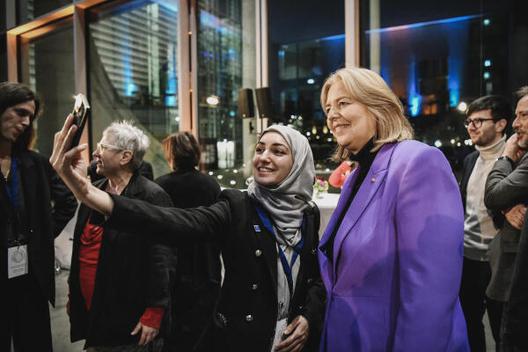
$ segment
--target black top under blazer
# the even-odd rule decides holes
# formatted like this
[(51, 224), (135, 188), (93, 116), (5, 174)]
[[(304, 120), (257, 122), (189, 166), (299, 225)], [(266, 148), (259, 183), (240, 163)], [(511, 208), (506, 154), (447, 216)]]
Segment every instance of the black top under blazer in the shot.
[[(203, 207), (187, 210), (183, 209), (155, 207), (144, 202), (129, 200), (123, 197), (113, 196), (114, 208), (106, 226), (141, 232), (148, 228), (154, 230), (177, 243), (210, 240), (217, 241), (221, 248), (225, 269), (225, 275), (212, 326), (216, 351), (255, 351), (270, 352), (278, 311), (277, 302), (277, 248), (274, 236), (266, 231), (255, 209), (255, 205), (246, 192), (235, 190), (223, 190), (219, 202), (209, 207)], [(289, 315), (290, 322), (301, 313), (310, 323), (310, 337), (304, 351), (317, 351), (324, 311), (324, 289), (321, 282), (317, 256), (319, 213), (315, 206), (306, 208), (303, 234), (305, 242), (300, 258), (300, 266)], [(254, 225), (259, 225), (260, 232), (256, 231)]]
[[(163, 243), (152, 241), (154, 230), (149, 227), (142, 227), (142, 237), (134, 231), (120, 230), (103, 225), (104, 229), (97, 268), (94, 289), (90, 312), (87, 311), (85, 301), (81, 293), (79, 275), (80, 265), (79, 261), (80, 237), (89, 218), (94, 212), (85, 206), (81, 205), (75, 227), (71, 267), (69, 279), (71, 336), (72, 342), (86, 338), (86, 347), (95, 346), (109, 346), (137, 344), (140, 335), (130, 335), (147, 307), (163, 307), (165, 312), (161, 335), (167, 330), (169, 322), (165, 318), (170, 318), (170, 282), (174, 275), (174, 258), (170, 247)], [(136, 172), (122, 194), (124, 200), (139, 199), (161, 206), (173, 206), (169, 196), (156, 184)], [(108, 182), (105, 178), (93, 184), (103, 189)], [(123, 221), (132, 220), (128, 218)]]

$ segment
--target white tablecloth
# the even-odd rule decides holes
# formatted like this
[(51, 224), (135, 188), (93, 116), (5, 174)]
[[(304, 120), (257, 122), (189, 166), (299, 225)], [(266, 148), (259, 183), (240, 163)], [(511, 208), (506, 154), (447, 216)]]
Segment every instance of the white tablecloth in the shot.
[(321, 237), (324, 232), (332, 214), (337, 204), (339, 198), (339, 194), (329, 193), (322, 198), (313, 197), (313, 200), (317, 205), (320, 211), (320, 223), (319, 234)]

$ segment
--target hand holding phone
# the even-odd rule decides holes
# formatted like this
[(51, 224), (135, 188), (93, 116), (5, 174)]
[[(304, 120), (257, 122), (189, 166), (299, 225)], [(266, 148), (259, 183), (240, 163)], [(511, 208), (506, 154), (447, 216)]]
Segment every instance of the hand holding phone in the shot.
[(71, 114), (74, 119), (73, 123), (77, 126), (77, 130), (72, 140), (70, 147), (70, 149), (78, 145), (80, 141), (87, 119), (87, 114), (90, 107), (87, 99), (85, 95), (80, 93), (75, 96), (75, 101), (73, 109)]

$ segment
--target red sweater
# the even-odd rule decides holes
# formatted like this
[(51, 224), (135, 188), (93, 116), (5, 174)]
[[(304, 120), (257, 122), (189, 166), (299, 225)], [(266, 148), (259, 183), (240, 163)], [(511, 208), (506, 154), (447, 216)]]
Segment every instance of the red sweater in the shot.
[[(81, 293), (86, 303), (87, 310), (90, 310), (93, 296), (97, 267), (103, 234), (103, 227), (91, 224), (89, 220), (84, 229), (80, 239), (80, 246), (79, 255), (80, 267), (79, 276)], [(140, 320), (142, 324), (159, 330), (164, 313), (164, 309), (160, 307), (147, 307)]]

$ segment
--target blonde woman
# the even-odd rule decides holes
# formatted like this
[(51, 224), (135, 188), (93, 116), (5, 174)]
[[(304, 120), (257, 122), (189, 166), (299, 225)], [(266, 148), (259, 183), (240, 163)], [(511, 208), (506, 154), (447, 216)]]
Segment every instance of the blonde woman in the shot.
[(379, 75), (367, 69), (347, 68), (332, 74), (324, 84), (321, 95), (321, 103), (327, 116), (327, 123), (338, 143), (336, 158), (341, 161), (351, 160), (359, 164), (346, 179), (337, 207), (321, 240), (319, 250), (321, 273), (327, 292), (327, 310), (321, 345), (322, 351), (340, 352), (381, 351), (468, 351), (465, 321), (459, 304), (458, 295), (462, 267), (463, 213), (460, 194), (449, 164), (438, 149), (411, 140), (413, 131), (404, 115), (401, 103)]

